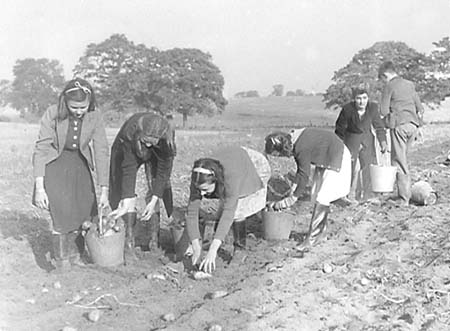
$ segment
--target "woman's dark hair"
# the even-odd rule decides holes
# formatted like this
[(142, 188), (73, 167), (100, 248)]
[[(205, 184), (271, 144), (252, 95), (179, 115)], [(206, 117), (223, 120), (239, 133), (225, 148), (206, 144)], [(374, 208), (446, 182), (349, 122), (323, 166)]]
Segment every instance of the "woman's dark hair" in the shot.
[(265, 153), (269, 155), (289, 157), (292, 156), (293, 150), (293, 146), (291, 137), (288, 133), (282, 132), (275, 132), (268, 135), (265, 139)]
[[(217, 198), (222, 199), (225, 197), (224, 172), (223, 166), (221, 165), (219, 161), (209, 158), (202, 158), (195, 161), (194, 164), (191, 175), (191, 199), (197, 199), (201, 198), (199, 187), (205, 183), (210, 184), (214, 183), (216, 184), (214, 193)], [(199, 169), (203, 169), (212, 173), (207, 173), (199, 171)]]
[(80, 102), (84, 101), (89, 97), (89, 103), (88, 112), (95, 111), (96, 107), (96, 101), (95, 94), (92, 87), (90, 83), (83, 79), (79, 78), (75, 78), (67, 83), (59, 97), (58, 108), (58, 119), (63, 120), (69, 116), (69, 112), (67, 104), (67, 101), (75, 101)]
[(138, 155), (143, 158), (148, 149), (143, 146), (142, 140), (146, 138), (146, 137), (158, 139), (158, 143), (155, 147), (161, 150), (163, 154), (167, 155), (176, 156), (175, 131), (170, 123), (162, 116), (153, 112), (143, 113), (132, 115), (135, 116), (139, 116), (134, 129), (132, 140), (134, 141), (135, 149)]

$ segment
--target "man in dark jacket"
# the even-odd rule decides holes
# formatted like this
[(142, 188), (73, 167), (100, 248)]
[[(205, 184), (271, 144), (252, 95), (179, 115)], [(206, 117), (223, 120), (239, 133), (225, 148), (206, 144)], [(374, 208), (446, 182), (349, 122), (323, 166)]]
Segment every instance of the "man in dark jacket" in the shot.
[(385, 81), (386, 84), (382, 92), (380, 114), (385, 117), (386, 124), (391, 130), (391, 162), (393, 166), (397, 166), (397, 180), (398, 196), (402, 204), (408, 206), (411, 195), (411, 190), (410, 175), (407, 156), (409, 148), (416, 137), (419, 128), (423, 122), (423, 116), (424, 110), (414, 85), (411, 81), (401, 78), (397, 73), (393, 63), (390, 60), (382, 64), (379, 69), (379, 78)]
[(352, 184), (349, 198), (358, 200), (362, 199), (365, 200), (371, 197), (370, 164), (376, 164), (376, 157), (374, 136), (371, 130), (373, 126), (383, 154), (387, 149), (386, 134), (384, 124), (381, 119), (377, 103), (369, 101), (368, 88), (366, 85), (361, 85), (352, 89), (353, 100), (345, 105), (343, 107), (336, 122), (335, 132), (344, 142), (351, 152), (352, 158)]

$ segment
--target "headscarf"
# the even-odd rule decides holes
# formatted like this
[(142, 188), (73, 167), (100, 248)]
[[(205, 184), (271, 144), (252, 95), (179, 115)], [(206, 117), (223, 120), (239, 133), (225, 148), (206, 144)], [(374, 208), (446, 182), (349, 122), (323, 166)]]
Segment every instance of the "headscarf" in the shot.
[(164, 148), (164, 143), (166, 144), (169, 150), (166, 152), (175, 153), (174, 136), (174, 132), (172, 127), (166, 119), (160, 115), (155, 113), (146, 113), (138, 118), (134, 132), (129, 132), (133, 135), (132, 139), (134, 142), (137, 155), (141, 158), (145, 158), (146, 151), (143, 144), (146, 139), (155, 140), (158, 142), (154, 147), (160, 148)]
[[(79, 91), (78, 95), (84, 95), (89, 98), (89, 105), (88, 112), (95, 111), (96, 105), (96, 101), (95, 94), (92, 87), (90, 83), (83, 79), (79, 78), (75, 78), (67, 83), (59, 97), (58, 106), (58, 119), (62, 120), (68, 117), (69, 113), (67, 105), (67, 100), (71, 100), (71, 92)], [(83, 101), (81, 100), (74, 100), (77, 101)]]
[(268, 135), (265, 139), (265, 153), (269, 155), (278, 156), (290, 157), (293, 153), (293, 146), (292, 137), (288, 133), (282, 132), (275, 132)]

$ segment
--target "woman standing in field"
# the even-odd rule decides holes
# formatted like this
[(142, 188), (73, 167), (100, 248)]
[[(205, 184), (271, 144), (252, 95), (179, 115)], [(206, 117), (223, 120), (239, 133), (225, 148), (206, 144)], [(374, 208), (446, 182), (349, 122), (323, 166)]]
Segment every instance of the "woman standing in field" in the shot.
[(385, 126), (380, 116), (378, 104), (374, 102), (369, 101), (368, 90), (367, 86), (362, 85), (352, 89), (353, 101), (344, 105), (336, 121), (335, 132), (343, 141), (350, 151), (352, 156), (352, 183), (349, 198), (358, 200), (362, 199), (366, 200), (372, 196), (369, 168), (370, 164), (376, 164), (375, 140), (371, 130), (373, 126), (383, 154), (387, 151), (387, 144)]
[(298, 250), (305, 250), (314, 245), (326, 230), (330, 203), (347, 195), (350, 191), (351, 177), (351, 155), (348, 149), (335, 133), (326, 130), (314, 128), (305, 128), (297, 130), (293, 130), (289, 133), (279, 132), (272, 133), (265, 138), (265, 152), (269, 155), (283, 157), (289, 157), (293, 156), (297, 165), (296, 182), (291, 189), (291, 195), (273, 205), (273, 209), (280, 210), (290, 207), (298, 200), (304, 200), (309, 194), (306, 189), (311, 169), (311, 164), (315, 166), (311, 196), (311, 200), (315, 203), (308, 233), (306, 238)]
[(110, 203), (114, 211), (109, 215), (115, 218), (122, 217), (125, 222), (126, 230), (125, 257), (136, 259), (134, 250), (135, 246), (134, 231), (137, 216), (136, 207), (136, 192), (135, 194), (137, 171), (144, 163), (148, 187), (146, 198), (146, 206), (143, 212), (141, 221), (145, 221), (144, 226), (146, 238), (150, 240), (146, 248), (153, 250), (159, 246), (160, 215), (159, 199), (162, 199), (168, 216), (170, 216), (173, 210), (172, 190), (170, 180), (176, 149), (174, 139), (174, 132), (169, 122), (162, 116), (153, 112), (135, 113), (123, 124), (114, 141), (111, 152), (110, 173)]
[(267, 183), (271, 175), (270, 165), (264, 155), (251, 149), (242, 147), (228, 147), (217, 150), (214, 154), (207, 158), (198, 159), (194, 164), (191, 175), (190, 197), (189, 201), (186, 224), (193, 251), (192, 262), (195, 266), (200, 259), (201, 255), (201, 249), (199, 225), (199, 212), (201, 200), (205, 198), (214, 198), (220, 200), (219, 213), (220, 217), (215, 234), (207, 254), (200, 264), (200, 269), (210, 273), (215, 269), (215, 263), (217, 252), (229, 230), (231, 226), (233, 230), (235, 252), (246, 248), (246, 224), (245, 219), (263, 209), (266, 205)]
[[(98, 184), (101, 188), (101, 193), (99, 207), (104, 209), (108, 204), (108, 148), (105, 130), (101, 114), (96, 108), (94, 91), (88, 81), (78, 78), (68, 82), (60, 95), (58, 105), (49, 108), (44, 114), (41, 120), (39, 135), (35, 145), (33, 156), (33, 168), (35, 180), (33, 202), (38, 207), (49, 210), (52, 220), (52, 242), (57, 269), (66, 269), (70, 264), (79, 261), (80, 255), (84, 250), (84, 241), (79, 232), (80, 226), (85, 220), (89, 220), (97, 214), (97, 206), (95, 189), (91, 171), (96, 167)], [(92, 151), (88, 143), (92, 143)]]

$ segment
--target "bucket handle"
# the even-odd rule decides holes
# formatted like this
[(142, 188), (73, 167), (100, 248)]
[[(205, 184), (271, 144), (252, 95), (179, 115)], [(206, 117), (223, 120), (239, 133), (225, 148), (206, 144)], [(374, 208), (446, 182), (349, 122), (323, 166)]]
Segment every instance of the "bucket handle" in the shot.
[(103, 235), (103, 209), (101, 206), (98, 210), (98, 215), (99, 223), (98, 221), (99, 232), (100, 236)]
[(377, 154), (377, 164), (384, 167), (388, 167), (391, 166), (391, 157), (390, 152), (386, 151), (385, 153), (381, 153), (381, 150), (380, 152), (375, 154)]

